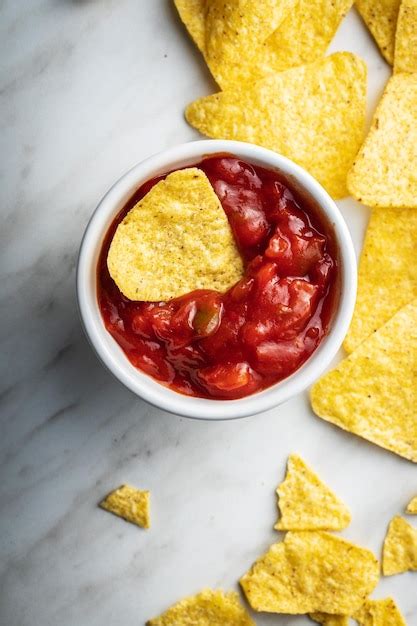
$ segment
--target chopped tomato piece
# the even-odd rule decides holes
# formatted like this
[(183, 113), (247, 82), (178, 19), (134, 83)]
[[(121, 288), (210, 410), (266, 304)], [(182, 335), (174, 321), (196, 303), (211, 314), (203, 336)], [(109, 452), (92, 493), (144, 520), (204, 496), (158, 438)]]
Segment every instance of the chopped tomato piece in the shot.
[(260, 379), (258, 375), (252, 369), (247, 362), (241, 363), (234, 363), (218, 365), (202, 369), (198, 371), (198, 379), (205, 388), (212, 393), (215, 393), (222, 397), (230, 398), (236, 398), (252, 393), (259, 387)]

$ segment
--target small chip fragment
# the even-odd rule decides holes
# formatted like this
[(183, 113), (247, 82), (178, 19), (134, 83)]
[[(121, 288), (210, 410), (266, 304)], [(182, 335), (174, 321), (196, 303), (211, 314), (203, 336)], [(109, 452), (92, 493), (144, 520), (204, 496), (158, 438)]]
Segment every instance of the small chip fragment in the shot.
[(233, 85), (251, 82), (259, 77), (258, 67), (265, 41), (277, 28), (298, 0), (258, 0), (252, 3), (245, 0), (236, 0), (232, 2), (223, 0), (210, 0), (207, 4), (205, 27), (205, 57), (210, 70), (221, 89), (229, 89)]
[(369, 222), (359, 265), (358, 289), (356, 305), (352, 321), (344, 343), (345, 350), (349, 353), (353, 352), (361, 342), (383, 325), (401, 308), (417, 296), (417, 273), (415, 269), (415, 260), (417, 256), (417, 211), (405, 209), (374, 209)]
[(402, 0), (399, 12), (396, 34), (394, 68), (394, 72), (417, 72), (417, 0)]
[(348, 189), (357, 200), (371, 207), (402, 208), (417, 208), (417, 74), (397, 73), (389, 80), (374, 116), (370, 131), (356, 158), (347, 180)]
[(239, 601), (239, 595), (235, 592), (230, 592), (226, 593), (220, 590), (213, 590), (207, 589), (194, 596), (186, 598), (174, 605), (159, 617), (152, 619), (147, 622), (147, 626), (255, 626), (255, 624)]
[(410, 525), (406, 520), (399, 516), (395, 516), (391, 521), (385, 539), (383, 549), (383, 575), (388, 576), (393, 575), (411, 570), (417, 570), (417, 529)]
[(204, 54), (205, 52), (205, 17), (207, 0), (174, 0), (175, 5), (181, 19), (200, 51)]
[(276, 530), (340, 530), (348, 526), (351, 520), (350, 512), (346, 506), (319, 478), (307, 464), (297, 454), (291, 454), (288, 460), (286, 479), (278, 486), (277, 492), (279, 499), (278, 503), (281, 513), (281, 517), (275, 526)]
[(417, 514), (417, 496), (411, 500), (407, 506), (406, 511), (409, 514)]
[(324, 613), (312, 613), (308, 615), (312, 620), (324, 626), (349, 626), (349, 617), (342, 615), (332, 615)]
[(110, 493), (100, 502), (99, 506), (109, 512), (143, 528), (150, 528), (150, 491), (142, 491), (127, 485), (123, 485)]
[(379, 564), (372, 552), (323, 531), (308, 531), (292, 532), (287, 533), (283, 542), (272, 545), (267, 553), (263, 555), (241, 579), (240, 583), (251, 606), (257, 611), (277, 613), (299, 614), (320, 612), (334, 614), (349, 615), (360, 607), (366, 597), (375, 587), (379, 578)]
[(333, 197), (340, 198), (346, 195), (346, 175), (352, 165), (363, 138), (365, 117), (366, 67), (362, 60), (350, 53), (336, 53), (323, 60), (269, 76), (242, 90), (238, 88), (199, 99), (187, 107), (186, 116), (188, 122), (209, 137), (241, 140), (259, 144), (291, 158), (315, 176)]
[(227, 218), (221, 204), (205, 174), (196, 167), (172, 172), (163, 180), (157, 183), (135, 206), (118, 226), (110, 246), (107, 262), (110, 274), (122, 293), (131, 300), (152, 301), (164, 301), (198, 289), (209, 289), (225, 291), (239, 280), (243, 273), (243, 263), (239, 253)]
[(392, 598), (385, 598), (387, 599), (375, 600), (367, 599), (361, 608), (353, 616), (360, 626), (406, 626), (406, 623), (400, 611), (395, 602)]
[(417, 405), (417, 300), (414, 300), (393, 316), (386, 324), (360, 344), (358, 348), (332, 371), (324, 375), (313, 387), (311, 393), (312, 408), (317, 415), (347, 431), (355, 434), (412, 461), (417, 462), (417, 425), (415, 409)]
[(398, 14), (401, 0), (356, 0), (355, 5), (370, 31), (379, 47), (384, 58), (393, 66), (394, 56), (395, 38)]

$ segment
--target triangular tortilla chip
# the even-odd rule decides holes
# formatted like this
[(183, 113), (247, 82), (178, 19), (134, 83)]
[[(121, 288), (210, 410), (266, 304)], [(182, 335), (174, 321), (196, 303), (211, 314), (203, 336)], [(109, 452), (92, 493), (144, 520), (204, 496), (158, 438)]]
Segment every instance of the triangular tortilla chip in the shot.
[(396, 33), (394, 68), (394, 72), (417, 72), (417, 0), (402, 0), (399, 12)]
[(108, 266), (110, 274), (122, 293), (131, 300), (154, 301), (165, 301), (197, 289), (209, 289), (225, 291), (239, 280), (243, 273), (243, 264), (224, 210), (206, 175), (196, 167), (174, 172), (158, 183), (131, 210), (117, 228), (108, 252)]
[(417, 496), (411, 500), (407, 506), (406, 511), (409, 514), (417, 514)]
[(373, 36), (386, 60), (392, 65), (394, 61), (394, 55), (395, 37), (398, 14), (401, 0), (356, 0), (355, 4), (358, 10)]
[(360, 343), (385, 323), (401, 308), (417, 296), (417, 273), (415, 269), (415, 260), (417, 256), (417, 211), (405, 209), (374, 209), (369, 222), (359, 267), (359, 279), (357, 299), (353, 318), (343, 346), (349, 354), (357, 348)]
[(385, 539), (383, 549), (383, 575), (388, 576), (393, 575), (411, 570), (417, 570), (417, 529), (411, 526), (406, 520), (399, 516), (395, 516), (391, 521)]
[(332, 615), (324, 613), (312, 613), (308, 615), (312, 620), (324, 626), (349, 626), (349, 617), (341, 615)]
[(186, 116), (189, 123), (209, 137), (240, 140), (258, 144), (289, 157), (308, 170), (336, 199), (346, 195), (346, 175), (353, 162), (363, 137), (365, 113), (366, 75), (366, 65), (352, 53), (336, 53), (319, 62), (272, 75), (243, 90), (222, 92), (198, 100), (187, 107)]
[(276, 530), (340, 530), (348, 526), (351, 520), (350, 512), (344, 504), (319, 478), (313, 471), (298, 455), (292, 454), (288, 459), (286, 479), (278, 486), (277, 492), (279, 499), (278, 503), (282, 515), (275, 526)]
[(313, 410), (320, 417), (348, 431), (356, 434), (378, 445), (417, 463), (417, 422), (416, 417), (417, 395), (417, 299), (401, 310), (390, 320), (376, 332), (360, 344), (358, 348), (332, 371), (323, 376), (312, 388), (311, 397)]
[(104, 500), (100, 502), (99, 506), (105, 510), (110, 512), (117, 516), (122, 518), (129, 522), (137, 525), (143, 528), (150, 528), (150, 491), (141, 491), (130, 486), (126, 485), (122, 485), (117, 489), (108, 494)]
[(267, 553), (261, 557), (241, 579), (240, 583), (251, 606), (254, 610), (278, 613), (299, 614), (320, 612), (334, 614), (349, 615), (360, 607), (364, 599), (375, 587), (379, 578), (379, 564), (372, 552), (331, 534), (321, 531), (288, 532), (283, 542), (272, 545)]
[(299, 0), (258, 0), (251, 2), (244, 0), (236, 0), (232, 2), (223, 0), (210, 0), (207, 5), (205, 28), (205, 57), (210, 70), (221, 89), (228, 89), (235, 84), (247, 83), (257, 79), (259, 75), (258, 66), (266, 39), (273, 33), (286, 16), (294, 7)]
[(348, 189), (357, 200), (371, 207), (417, 208), (417, 175), (416, 171), (417, 155), (417, 74), (398, 73), (389, 80), (374, 116), (370, 131), (356, 158), (347, 180)]
[(199, 49), (204, 54), (205, 52), (205, 20), (207, 0), (174, 0), (175, 5), (182, 21)]
[(147, 622), (147, 626), (255, 626), (255, 624), (241, 604), (237, 592), (232, 592), (226, 593), (220, 590), (213, 590), (207, 589), (194, 596), (186, 598), (174, 605), (159, 617), (152, 619)]
[(362, 607), (353, 616), (360, 626), (406, 626), (406, 623), (398, 607), (392, 598), (385, 598), (387, 599), (375, 600), (366, 600)]

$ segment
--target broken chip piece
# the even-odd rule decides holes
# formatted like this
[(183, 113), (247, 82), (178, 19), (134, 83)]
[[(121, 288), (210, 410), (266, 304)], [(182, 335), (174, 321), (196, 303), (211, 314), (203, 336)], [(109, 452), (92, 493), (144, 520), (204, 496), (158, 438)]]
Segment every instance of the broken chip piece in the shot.
[(255, 624), (241, 604), (237, 592), (231, 592), (226, 593), (220, 590), (213, 590), (207, 589), (194, 596), (186, 598), (174, 605), (159, 617), (152, 619), (147, 622), (147, 626), (255, 626)]
[(240, 279), (243, 273), (243, 264), (224, 210), (206, 175), (196, 167), (173, 172), (158, 183), (139, 201), (118, 226), (110, 246), (107, 263), (110, 274), (122, 293), (131, 300), (152, 301), (162, 301), (177, 297), (197, 289), (213, 289), (224, 292)]
[(100, 502), (99, 506), (105, 510), (110, 512), (117, 516), (122, 518), (129, 522), (137, 525), (143, 528), (150, 528), (150, 492), (139, 490), (127, 485), (123, 485), (118, 488), (107, 495), (105, 499)]
[(417, 0), (402, 0), (399, 12), (396, 34), (394, 68), (394, 72), (417, 72)]
[(361, 608), (353, 616), (360, 626), (406, 626), (405, 620), (396, 604), (392, 598), (385, 598), (387, 599), (375, 600), (367, 599)]
[(292, 454), (288, 459), (286, 479), (278, 486), (279, 506), (282, 515), (275, 526), (276, 530), (313, 530), (317, 529), (328, 530), (340, 530), (348, 526), (351, 520), (350, 512), (344, 504), (319, 478), (313, 471), (298, 455)]
[(278, 613), (299, 614), (320, 612), (332, 614), (349, 615), (360, 607), (366, 597), (375, 587), (379, 578), (379, 563), (371, 551), (323, 531), (308, 531), (292, 532), (287, 533), (283, 542), (274, 544), (252, 567), (239, 581), (252, 608), (258, 611)]
[(417, 208), (417, 178), (416, 173), (417, 151), (417, 74), (397, 73), (389, 80), (374, 116), (370, 131), (356, 158), (353, 166), (348, 175), (347, 181), (348, 189), (357, 200), (371, 207), (404, 208)]
[(324, 613), (310, 613), (309, 616), (312, 620), (323, 626), (349, 626), (349, 617), (342, 615), (332, 615)]
[(417, 529), (410, 525), (406, 520), (399, 516), (395, 516), (392, 520), (389, 525), (383, 548), (383, 560), (382, 564), (383, 570), (383, 575), (388, 576), (393, 575), (411, 570), (417, 570)]
[(416, 496), (409, 502), (407, 506), (406, 511), (409, 514), (417, 514), (417, 496)]
[(189, 105), (186, 111), (187, 121), (205, 135), (215, 138), (234, 139), (256, 143), (291, 158), (315, 176), (333, 197), (340, 198), (346, 195), (346, 175), (352, 164), (363, 138), (365, 114), (366, 67), (362, 60), (350, 53), (337, 53), (315, 63), (272, 75), (242, 90), (231, 90), (202, 98)]
[(355, 5), (370, 31), (379, 47), (384, 58), (392, 65), (394, 61), (395, 38), (398, 14), (401, 0), (356, 0)]
[(313, 410), (320, 417), (342, 428), (410, 460), (417, 462), (417, 423), (415, 417), (415, 408), (417, 404), (417, 387), (416, 383), (417, 363), (417, 299), (394, 315), (386, 324), (360, 344), (356, 350), (333, 370), (323, 376), (312, 388), (311, 397)]
[(348, 353), (354, 351), (360, 343), (384, 324), (401, 308), (417, 296), (417, 275), (414, 262), (417, 252), (417, 212), (406, 209), (373, 209), (369, 223), (359, 265), (358, 290), (354, 314), (349, 330), (344, 342), (344, 347)]

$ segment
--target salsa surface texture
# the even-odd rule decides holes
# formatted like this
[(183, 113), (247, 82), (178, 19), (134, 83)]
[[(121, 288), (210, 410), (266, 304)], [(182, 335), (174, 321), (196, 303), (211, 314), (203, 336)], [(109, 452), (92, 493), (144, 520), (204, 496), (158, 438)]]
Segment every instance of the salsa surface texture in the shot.
[(108, 250), (118, 224), (146, 193), (169, 172), (142, 185), (129, 200), (110, 227), (103, 244), (97, 268), (97, 297), (105, 327), (121, 347), (132, 364), (161, 383), (183, 394), (214, 399), (234, 399), (243, 397), (268, 387), (292, 374), (304, 363), (317, 347), (329, 328), (339, 291), (337, 251), (332, 232), (310, 200), (300, 196), (278, 172), (249, 164), (229, 155), (207, 157), (195, 166), (205, 172), (222, 204), (245, 264), (245, 273), (242, 279), (225, 293), (206, 290), (194, 291), (167, 302), (141, 302), (128, 300), (120, 291), (110, 276), (107, 266)]

